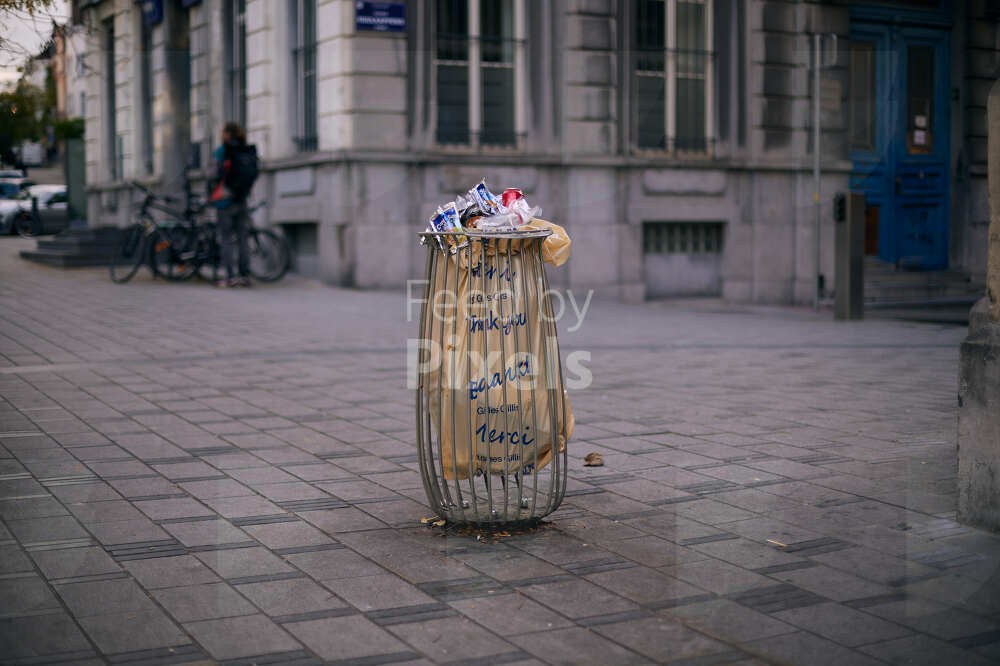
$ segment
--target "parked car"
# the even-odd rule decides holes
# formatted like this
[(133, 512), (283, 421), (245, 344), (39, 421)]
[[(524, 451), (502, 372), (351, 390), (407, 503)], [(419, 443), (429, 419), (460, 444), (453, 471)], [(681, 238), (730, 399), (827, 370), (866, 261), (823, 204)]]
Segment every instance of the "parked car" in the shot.
[(16, 233), (15, 222), (18, 218), (29, 219), (32, 214), (32, 198), (38, 198), (38, 226), (32, 228), (38, 230), (32, 235), (51, 234), (60, 231), (68, 226), (68, 199), (65, 185), (33, 185), (22, 191), (16, 200), (0, 200), (0, 233), (7, 234)]
[(2, 168), (0, 171), (0, 179), (15, 178), (25, 178), (27, 173), (22, 169), (14, 169)]
[(0, 171), (0, 199), (15, 199), (20, 195), (22, 191), (34, 185), (34, 181), (21, 176), (15, 177), (3, 177)]

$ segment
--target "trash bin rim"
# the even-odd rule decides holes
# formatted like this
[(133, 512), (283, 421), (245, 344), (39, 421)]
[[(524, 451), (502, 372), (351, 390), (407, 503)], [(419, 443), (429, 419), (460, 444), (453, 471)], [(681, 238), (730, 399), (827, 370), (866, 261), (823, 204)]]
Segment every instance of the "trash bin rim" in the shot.
[(520, 231), (506, 231), (500, 232), (480, 231), (472, 229), (447, 232), (429, 231), (418, 232), (417, 235), (422, 238), (428, 238), (438, 236), (465, 236), (476, 239), (513, 239), (536, 238), (543, 238), (553, 235), (552, 229), (536, 229)]

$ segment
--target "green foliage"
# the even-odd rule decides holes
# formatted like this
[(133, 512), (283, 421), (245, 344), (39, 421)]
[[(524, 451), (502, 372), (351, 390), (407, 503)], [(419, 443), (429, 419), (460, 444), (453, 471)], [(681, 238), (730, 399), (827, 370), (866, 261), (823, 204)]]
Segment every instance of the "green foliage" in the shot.
[(4, 128), (0, 133), (0, 157), (9, 162), (12, 149), (24, 141), (35, 141), (41, 138), (44, 128), (40, 118), (43, 107), (44, 95), (40, 89), (28, 83), (22, 79), (13, 90), (0, 91), (0, 127)]
[(54, 134), (57, 140), (62, 141), (69, 139), (80, 138), (84, 137), (85, 127), (85, 120), (81, 116), (72, 118), (59, 120), (54, 123)]

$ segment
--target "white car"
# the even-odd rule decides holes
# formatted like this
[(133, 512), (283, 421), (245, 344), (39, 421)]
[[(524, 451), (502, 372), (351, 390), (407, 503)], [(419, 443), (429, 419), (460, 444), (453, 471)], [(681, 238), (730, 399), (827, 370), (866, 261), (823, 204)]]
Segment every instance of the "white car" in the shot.
[(38, 198), (38, 221), (41, 227), (33, 226), (35, 235), (56, 233), (68, 226), (67, 211), (68, 199), (65, 185), (35, 185), (27, 188), (15, 199), (0, 199), (0, 234), (11, 234), (16, 232), (14, 221), (20, 217), (30, 217), (32, 210), (32, 198)]
[(0, 199), (16, 199), (21, 195), (22, 191), (36, 184), (34, 181), (23, 177), (9, 178), (1, 176), (3, 172), (0, 172)]

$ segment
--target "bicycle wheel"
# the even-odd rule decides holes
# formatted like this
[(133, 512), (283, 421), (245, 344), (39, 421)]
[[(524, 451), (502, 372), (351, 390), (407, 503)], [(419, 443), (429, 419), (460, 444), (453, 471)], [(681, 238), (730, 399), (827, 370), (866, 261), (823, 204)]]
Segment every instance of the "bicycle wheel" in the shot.
[(249, 248), (249, 267), (252, 278), (262, 282), (272, 282), (280, 279), (289, 271), (291, 260), (291, 251), (286, 239), (271, 230), (262, 230), (252, 229), (248, 240)]
[(151, 236), (150, 257), (150, 263), (154, 275), (161, 276), (172, 281), (182, 281), (191, 278), (199, 267), (196, 258), (194, 234), (190, 229), (179, 226), (161, 227)]
[(17, 234), (24, 238), (32, 238), (41, 235), (42, 231), (40, 220), (27, 211), (22, 211), (15, 219), (13, 224)]
[(144, 251), (146, 247), (145, 234), (145, 227), (141, 224), (135, 223), (122, 231), (121, 238), (109, 269), (111, 280), (116, 283), (125, 283), (133, 277), (146, 258)]

